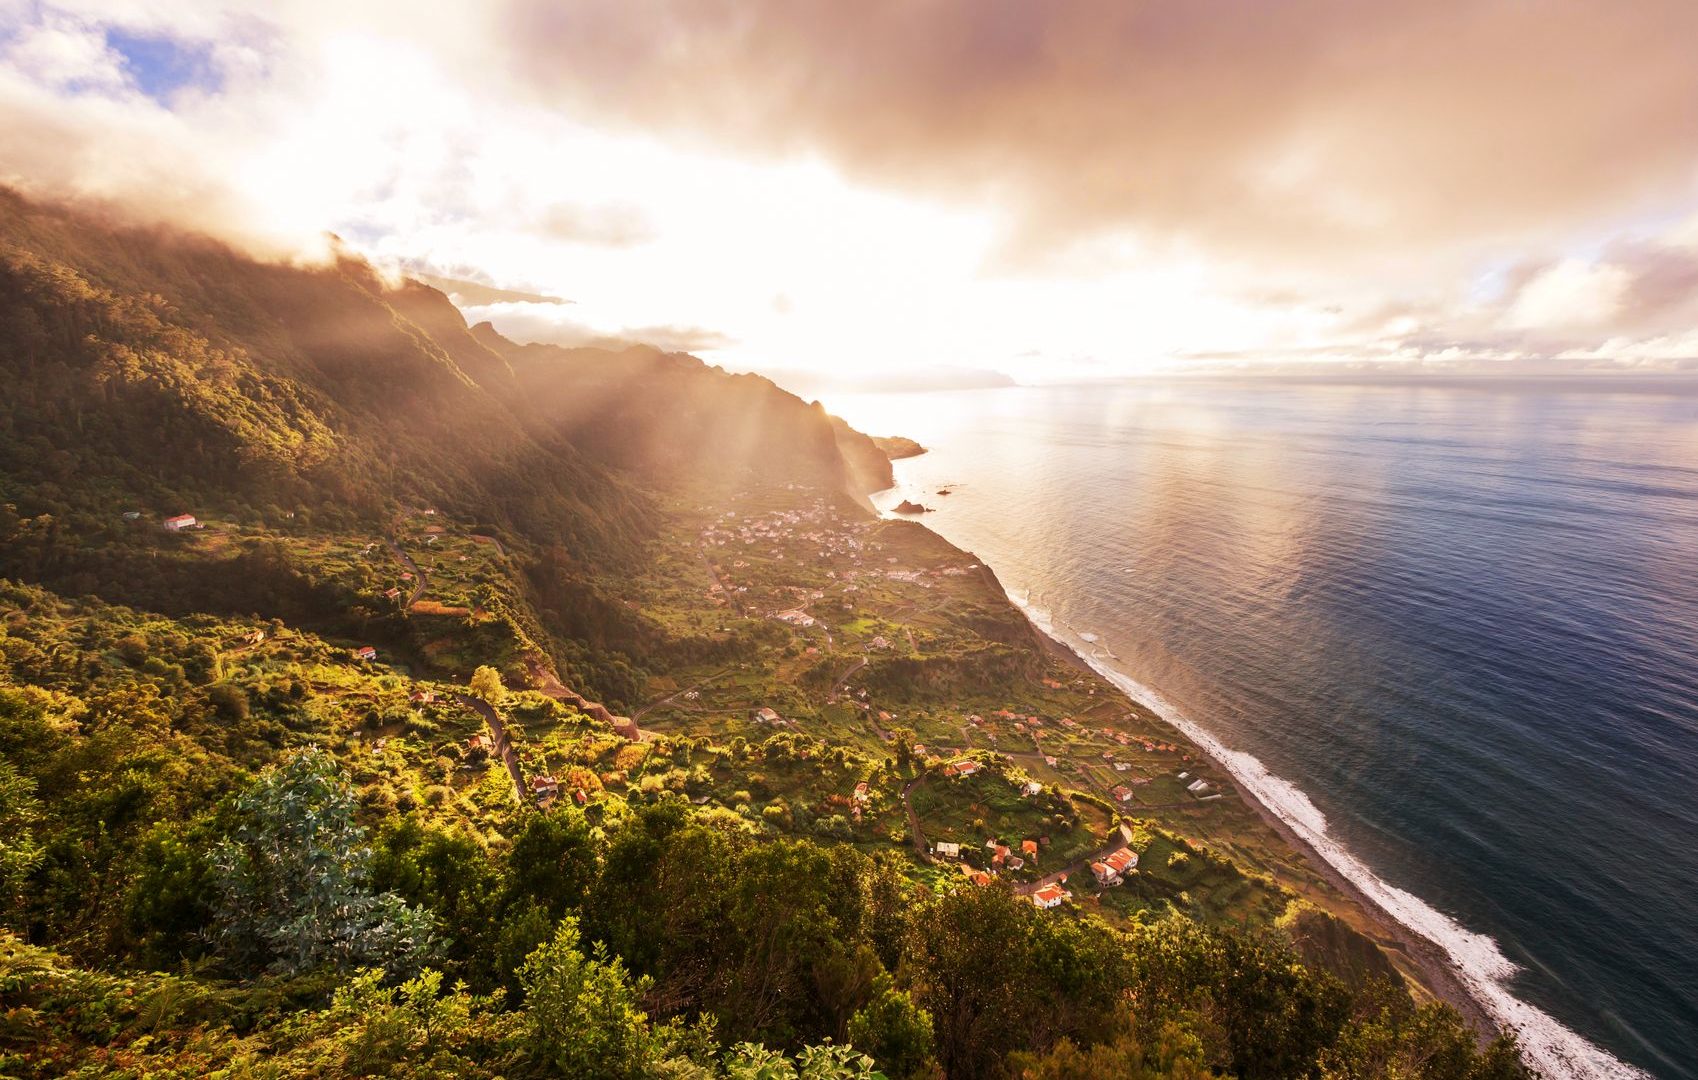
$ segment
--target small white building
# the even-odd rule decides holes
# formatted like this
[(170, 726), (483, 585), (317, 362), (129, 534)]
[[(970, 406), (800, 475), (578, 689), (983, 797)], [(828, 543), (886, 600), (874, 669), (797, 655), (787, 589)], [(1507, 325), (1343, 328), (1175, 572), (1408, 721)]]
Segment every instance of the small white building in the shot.
[(939, 857), (952, 858), (960, 858), (960, 847), (959, 843), (951, 842), (938, 842), (935, 846), (934, 851)]
[(190, 514), (178, 514), (164, 519), (163, 526), (167, 531), (179, 531), (183, 529), (195, 527), (198, 523), (196, 517)]
[(1049, 884), (1035, 891), (1032, 895), (1032, 901), (1037, 908), (1044, 910), (1057, 908), (1066, 900), (1071, 898), (1071, 893), (1057, 884)]

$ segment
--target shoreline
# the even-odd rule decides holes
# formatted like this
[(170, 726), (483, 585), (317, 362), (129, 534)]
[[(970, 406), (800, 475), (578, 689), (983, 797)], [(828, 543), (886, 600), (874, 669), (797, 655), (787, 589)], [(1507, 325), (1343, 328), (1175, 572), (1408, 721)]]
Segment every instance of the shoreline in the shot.
[[(1048, 612), (1016, 598), (986, 561), (948, 537), (935, 525), (875, 504), (881, 518), (910, 521), (979, 562), (999, 593), (1021, 613), (1041, 648), (1068, 664), (1088, 672), (1117, 692), (1123, 700), (1168, 725), (1232, 780), (1243, 803), (1275, 833), (1319, 881), (1296, 886), (1294, 891), (1374, 943), (1398, 971), (1417, 1002), (1440, 1001), (1455, 1009), (1483, 1043), (1499, 1033), (1516, 1036), (1520, 1059), (1541, 1075), (1586, 1080), (1651, 1080), (1652, 1072), (1619, 1056), (1518, 993), (1512, 981), (1521, 968), (1490, 935), (1472, 930), (1411, 892), (1387, 881), (1332, 834), (1326, 816), (1298, 786), (1270, 771), (1255, 755), (1226, 745), (1154, 689), (1115, 667), (1113, 654), (1100, 655), (1089, 633), (1077, 644), (1068, 640), (1073, 628), (1053, 623)], [(910, 487), (899, 471), (886, 491), (897, 497)]]
[[(1349, 901), (1353, 911), (1331, 911), (1378, 945), (1398, 969), (1435, 1000), (1453, 1006), (1477, 1032), (1483, 1044), (1503, 1030), (1489, 1009), (1471, 992), (1443, 947), (1404, 925), (1341, 872), (1287, 822), (1238, 779), (1236, 773), (1212, 751), (1179, 731), (1204, 757), (1234, 780), (1234, 786), (1240, 799), (1324, 880)], [(1034, 621), (1025, 607), (1011, 600), (1045, 648), (1054, 655), (1104, 681), (1128, 703), (1151, 712), (1165, 724), (1168, 719), (1135, 698), (1101, 672), (1073, 646)]]

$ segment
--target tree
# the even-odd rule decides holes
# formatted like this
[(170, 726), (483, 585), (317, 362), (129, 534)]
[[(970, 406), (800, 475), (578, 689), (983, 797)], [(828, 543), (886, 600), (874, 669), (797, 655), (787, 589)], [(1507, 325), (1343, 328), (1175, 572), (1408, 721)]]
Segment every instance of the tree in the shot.
[(433, 946), (430, 917), (392, 893), (375, 891), (370, 884), (370, 851), (365, 846), (365, 831), (354, 822), (355, 798), (342, 771), (326, 751), (309, 747), (262, 773), (236, 801), (236, 829), (216, 846), (213, 859), (218, 889), (216, 911), (219, 936), (240, 961), (266, 965), (282, 973), (296, 973), (327, 966), (345, 970), (359, 965), (411, 970)]
[(507, 907), (528, 898), (537, 902), (554, 918), (558, 919), (580, 904), (597, 873), (596, 846), (589, 826), (575, 807), (561, 807), (548, 814), (530, 816), (523, 830), (515, 840), (508, 858)]
[(535, 950), (526, 960), (519, 975), (526, 994), (526, 1018), (535, 1054), (561, 1075), (592, 1080), (635, 1080), (646, 1075), (657, 1054), (640, 1001), (651, 985), (647, 978), (631, 979), (619, 957), (611, 958), (599, 943), (589, 955), (583, 951), (577, 920), (569, 917), (559, 924), (552, 939)]
[(15, 910), (21, 887), (28, 876), (43, 859), (43, 849), (34, 837), (33, 827), (40, 819), (40, 805), (35, 796), (36, 783), (21, 772), (10, 762), (0, 758), (0, 910), (8, 919)]
[(906, 993), (896, 988), (889, 974), (881, 974), (874, 983), (872, 999), (850, 1019), (847, 1038), (851, 1045), (869, 1054), (890, 1080), (920, 1080), (938, 1075), (939, 1068), (933, 1056), (933, 1035), (930, 1015), (916, 1005)]
[(502, 678), (498, 670), (488, 665), (480, 665), (475, 671), (469, 683), (470, 693), (493, 706), (499, 706), (505, 698), (506, 692)]

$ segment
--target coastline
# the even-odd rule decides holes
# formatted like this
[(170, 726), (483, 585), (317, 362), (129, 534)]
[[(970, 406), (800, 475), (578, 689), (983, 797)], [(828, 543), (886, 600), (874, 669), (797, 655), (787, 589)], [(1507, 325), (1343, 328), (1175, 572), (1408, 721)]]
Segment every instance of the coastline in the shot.
[[(947, 535), (954, 515), (921, 516), (893, 512), (896, 500), (936, 486), (942, 474), (932, 468), (910, 475), (899, 461), (890, 489), (872, 494), (882, 517), (914, 523), (981, 563), (997, 592), (1021, 611), (1037, 643), (1062, 662), (1090, 673), (1119, 692), (1119, 698), (1177, 731), (1200, 754), (1230, 776), (1249, 815), (1233, 810), (1248, 825), (1251, 817), (1264, 821), (1290, 852), (1298, 853), (1277, 876), (1298, 894), (1375, 944), (1395, 967), (1418, 1002), (1441, 1001), (1455, 1008), (1483, 1040), (1499, 1032), (1515, 1035), (1523, 1062), (1551, 1080), (1649, 1080), (1655, 1074), (1606, 1047), (1601, 1034), (1588, 1036), (1522, 994), (1519, 977), (1527, 963), (1513, 960), (1503, 944), (1383, 877), (1340, 839), (1323, 812), (1304, 791), (1270, 769), (1251, 752), (1228, 746), (1157, 690), (1118, 668), (1122, 659), (1096, 643), (1097, 637), (1028, 602), (1024, 589), (1005, 589), (993, 567), (970, 549), (971, 535), (956, 540)], [(1012, 539), (993, 532), (981, 538), (993, 548)], [(1003, 552), (1024, 566), (1017, 548)]]
[[(1326, 859), (1319, 850), (1241, 782), (1233, 785), (1240, 799), (1289, 846), (1301, 854), (1308, 866), (1351, 903), (1348, 909), (1330, 911), (1380, 946), (1402, 974), (1433, 999), (1453, 1006), (1486, 1042), (1502, 1029), (1490, 1009), (1472, 993), (1443, 947), (1404, 925)], [(1099, 677), (1135, 707), (1149, 709), (1062, 638), (1034, 621), (1027, 609), (1010, 598), (1045, 648), (1066, 662)], [(1237, 779), (1236, 772), (1215, 751), (1187, 737), (1199, 752), (1224, 773)], [(1168, 720), (1156, 710), (1152, 710), (1164, 723)]]

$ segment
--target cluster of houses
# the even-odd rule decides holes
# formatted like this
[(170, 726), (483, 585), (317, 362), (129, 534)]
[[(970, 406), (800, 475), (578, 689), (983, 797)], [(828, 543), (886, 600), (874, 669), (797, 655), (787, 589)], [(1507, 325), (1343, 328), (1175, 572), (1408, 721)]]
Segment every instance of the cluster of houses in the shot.
[(1109, 854), (1102, 859), (1091, 864), (1091, 869), (1096, 880), (1100, 886), (1107, 887), (1118, 885), (1124, 880), (1124, 876), (1136, 868), (1139, 856), (1129, 848), (1123, 847)]

